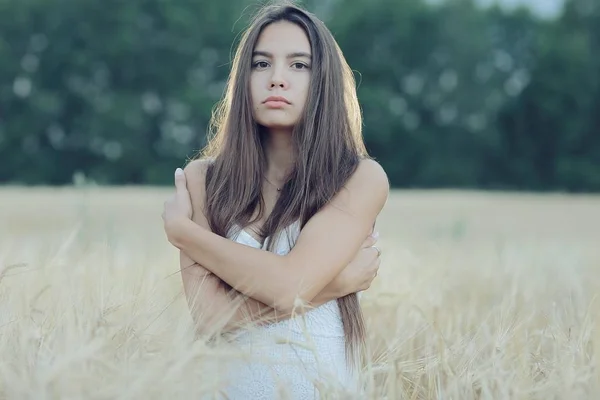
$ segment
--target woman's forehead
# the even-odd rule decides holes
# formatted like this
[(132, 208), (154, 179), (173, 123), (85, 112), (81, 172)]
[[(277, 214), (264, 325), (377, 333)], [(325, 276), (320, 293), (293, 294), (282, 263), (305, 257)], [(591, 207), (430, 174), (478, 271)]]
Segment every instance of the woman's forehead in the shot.
[(309, 40), (303, 29), (297, 25), (289, 22), (278, 22), (269, 25), (262, 31), (259, 37), (254, 50), (255, 53), (267, 53), (273, 56), (282, 57), (287, 57), (291, 55), (307, 54), (311, 55), (311, 48)]

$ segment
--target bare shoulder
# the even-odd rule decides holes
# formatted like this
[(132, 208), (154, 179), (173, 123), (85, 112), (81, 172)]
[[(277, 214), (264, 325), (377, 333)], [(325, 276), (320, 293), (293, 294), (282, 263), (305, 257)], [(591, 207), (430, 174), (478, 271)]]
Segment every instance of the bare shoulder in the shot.
[(209, 166), (213, 161), (209, 159), (203, 158), (201, 159), (196, 159), (189, 162), (184, 168), (185, 175), (188, 182), (192, 181), (200, 181), (205, 182), (206, 172)]
[(389, 192), (389, 181), (386, 173), (381, 165), (376, 161), (372, 159), (364, 159), (359, 162), (359, 164), (357, 168), (350, 180), (357, 184), (366, 185), (365, 187), (377, 190), (379, 192)]
[(381, 209), (387, 200), (390, 188), (389, 181), (386, 173), (382, 167), (377, 161), (370, 159), (362, 159), (356, 169), (348, 181), (345, 186), (347, 196), (354, 198), (362, 198), (361, 204), (365, 202), (370, 203), (375, 207)]
[(193, 210), (193, 220), (198, 223), (205, 224), (205, 211), (204, 207), (206, 194), (206, 173), (208, 168), (213, 161), (209, 159), (196, 159), (191, 161), (184, 167), (184, 171), (186, 178), (188, 193), (189, 191)]

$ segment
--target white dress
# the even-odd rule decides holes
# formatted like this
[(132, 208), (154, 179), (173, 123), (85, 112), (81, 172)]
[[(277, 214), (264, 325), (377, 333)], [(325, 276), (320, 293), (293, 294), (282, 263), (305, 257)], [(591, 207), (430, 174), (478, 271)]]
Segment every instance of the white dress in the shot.
[[(337, 393), (334, 398), (351, 399), (358, 388), (355, 372), (348, 364), (345, 353), (345, 339), (340, 311), (336, 299), (305, 313), (301, 316), (253, 329), (236, 336), (232, 343), (240, 348), (240, 357), (245, 355), (247, 358), (236, 360), (227, 374), (226, 393), (228, 399), (245, 400), (297, 399), (306, 400), (322, 398), (319, 392), (328, 394)], [(299, 234), (299, 223), (295, 222), (279, 235), (274, 252), (281, 255), (288, 253)], [(238, 228), (238, 232), (232, 232), (229, 237), (239, 243), (257, 248), (261, 247), (260, 243), (245, 231)]]

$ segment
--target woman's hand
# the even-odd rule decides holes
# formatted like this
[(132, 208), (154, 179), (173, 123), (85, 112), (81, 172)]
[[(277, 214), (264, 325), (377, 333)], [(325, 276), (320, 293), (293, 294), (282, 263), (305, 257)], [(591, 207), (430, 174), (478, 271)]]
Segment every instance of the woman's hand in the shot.
[(190, 220), (192, 217), (192, 207), (190, 195), (187, 188), (185, 173), (178, 167), (175, 174), (175, 192), (166, 202), (165, 200), (162, 216), (164, 223), (164, 229), (170, 242), (173, 243), (173, 237), (177, 232), (178, 223), (184, 220)]
[(377, 275), (380, 264), (380, 259), (381, 251), (375, 245), (378, 238), (378, 232), (368, 236), (352, 261), (334, 279), (326, 288), (327, 292), (337, 294), (335, 298), (343, 297), (349, 294), (367, 290), (370, 286), (373, 280)]

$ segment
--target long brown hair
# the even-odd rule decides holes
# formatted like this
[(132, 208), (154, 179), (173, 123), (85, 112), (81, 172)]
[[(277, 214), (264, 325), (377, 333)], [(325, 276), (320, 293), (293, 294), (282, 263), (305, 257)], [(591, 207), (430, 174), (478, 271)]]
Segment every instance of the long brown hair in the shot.
[[(212, 232), (225, 237), (235, 225), (245, 227), (263, 217), (265, 206), (261, 191), (267, 164), (263, 143), (265, 138), (264, 128), (258, 125), (253, 117), (249, 82), (253, 50), (263, 29), (271, 23), (282, 21), (294, 23), (303, 29), (310, 42), (312, 54), (312, 73), (308, 97), (302, 114), (292, 133), (295, 156), (295, 164), (271, 213), (262, 227), (261, 237), (273, 237), (299, 219), (301, 229), (311, 217), (334, 197), (352, 175), (361, 159), (368, 157), (362, 138), (362, 117), (356, 93), (354, 76), (334, 38), (323, 22), (310, 13), (290, 3), (266, 6), (261, 9), (242, 36), (234, 57), (224, 97), (214, 110), (208, 144), (201, 153), (201, 157), (214, 160), (208, 168), (206, 178), (206, 213)], [(365, 333), (364, 321), (356, 293), (338, 299), (346, 338), (346, 353), (353, 361), (364, 355)]]

